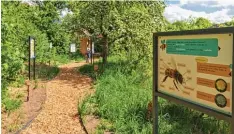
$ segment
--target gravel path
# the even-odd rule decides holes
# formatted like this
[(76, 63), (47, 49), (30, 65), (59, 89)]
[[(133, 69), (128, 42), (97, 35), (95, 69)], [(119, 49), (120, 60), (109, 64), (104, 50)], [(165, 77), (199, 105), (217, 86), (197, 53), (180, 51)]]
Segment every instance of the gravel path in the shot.
[(47, 94), (47, 99), (40, 114), (38, 115), (30, 125), (30, 126), (23, 131), (22, 134), (86, 134), (77, 116), (77, 107), (79, 102), (87, 95), (92, 92), (91, 87), (92, 80), (88, 77), (80, 74), (75, 71), (75, 68), (83, 65), (86, 63), (82, 62), (80, 63), (72, 63), (65, 65), (60, 66), (60, 72), (58, 76), (53, 80), (48, 82), (46, 86)]

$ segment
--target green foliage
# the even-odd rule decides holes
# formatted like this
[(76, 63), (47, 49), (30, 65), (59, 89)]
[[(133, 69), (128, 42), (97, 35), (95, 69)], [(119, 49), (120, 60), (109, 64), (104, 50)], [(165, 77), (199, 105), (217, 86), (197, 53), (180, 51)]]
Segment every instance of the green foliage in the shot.
[[(115, 57), (110, 57), (110, 62), (106, 66), (105, 72), (100, 76), (97, 79), (95, 87), (96, 91), (94, 95), (89, 97), (79, 105), (79, 111), (83, 117), (88, 114), (92, 114), (96, 115), (110, 123), (108, 124), (102, 122), (97, 131), (100, 132), (109, 131), (117, 133), (146, 133), (144, 134), (152, 133), (152, 122), (147, 120), (146, 116), (147, 114), (147, 106), (148, 102), (152, 100), (152, 78), (144, 79), (146, 78), (141, 77), (141, 73), (125, 72), (123, 68), (127, 66), (121, 58)], [(204, 115), (200, 112), (187, 108), (183, 106), (177, 105), (160, 98), (159, 101), (159, 129), (160, 133), (165, 134), (177, 134), (186, 133), (190, 134), (197, 133), (228, 133), (230, 128), (228, 123), (223, 121), (219, 121), (215, 118)], [(90, 66), (86, 66), (83, 72), (92, 72), (91, 68)]]
[(229, 27), (234, 26), (234, 17), (231, 21), (227, 22), (226, 22), (222, 25), (227, 26)]
[(10, 86), (15, 87), (20, 87), (25, 84), (25, 78), (26, 80), (25, 76), (21, 75), (19, 75), (16, 80), (16, 81), (11, 82), (10, 85)]
[(97, 79), (95, 78), (103, 72), (103, 67), (101, 63), (99, 62), (97, 63), (94, 64), (97, 65), (98, 65), (98, 70), (96, 71), (94, 71), (94, 65), (90, 64), (87, 64), (79, 68), (78, 69), (77, 71), (84, 75), (87, 75), (92, 78)]
[(167, 27), (166, 31), (175, 31), (186, 30), (199, 29), (212, 28), (225, 27), (229, 27), (234, 26), (234, 19), (228, 22), (223, 23), (219, 24), (212, 23), (210, 20), (200, 17), (201, 18), (191, 18), (191, 17), (187, 20), (177, 21), (173, 23), (169, 23), (169, 22), (166, 23)]
[(53, 64), (56, 65), (66, 64), (72, 61), (76, 61), (76, 62), (84, 60), (83, 56), (81, 56), (78, 52), (76, 53), (70, 53), (69, 55), (67, 54), (62, 54), (53, 56), (52, 61)]
[(1, 84), (1, 99), (3, 100), (7, 97), (8, 93), (7, 95), (7, 89), (8, 83), (6, 81), (2, 81)]
[(93, 65), (89, 64), (83, 66), (79, 68), (78, 68), (80, 73), (83, 74), (87, 74), (88, 75), (94, 73), (94, 70)]
[(79, 103), (78, 106), (78, 111), (80, 114), (82, 119), (84, 120), (84, 116), (88, 114), (94, 114), (96, 113), (97, 115), (97, 107), (95, 105), (96, 101), (95, 103), (96, 100), (94, 96), (88, 96), (81, 102), (83, 103)]
[(70, 54), (70, 58), (71, 60), (80, 61), (84, 60), (84, 59), (83, 55), (79, 54), (81, 53), (77, 51), (78, 52), (72, 53)]
[(1, 44), (2, 52), (2, 79), (5, 80), (13, 80), (17, 79), (17, 78), (21, 72), (25, 71), (24, 61), (27, 59), (28, 55), (28, 50), (27, 52), (28, 47), (27, 45), (28, 35), (32, 35), (37, 37), (37, 58), (41, 61), (44, 53), (47, 51), (45, 47), (48, 44), (46, 36), (38, 30), (34, 24), (30, 22), (30, 18), (29, 20), (28, 16), (29, 15), (24, 13), (31, 10), (34, 10), (29, 8), (29, 6), (23, 4), (19, 4), (17, 5), (18, 2), (3, 2), (2, 5), (2, 30), (1, 28), (2, 34), (2, 46)]
[(15, 99), (11, 99), (7, 98), (1, 101), (4, 101), (2, 103), (4, 104), (4, 108), (8, 113), (13, 111), (17, 109), (21, 106), (22, 102), (21, 100)]
[(57, 77), (57, 75), (59, 72), (59, 68), (56, 66), (52, 66), (52, 67), (45, 65), (41, 65), (37, 67), (36, 70), (36, 75), (37, 75), (36, 77), (40, 79), (43, 79), (48, 80), (53, 79), (56, 75)]
[(50, 60), (49, 42), (52, 42), (53, 46), (56, 47), (56, 52), (63, 54), (68, 52), (68, 48), (70, 37), (66, 32), (64, 27), (60, 23), (56, 22), (59, 21), (59, 14), (58, 10), (64, 3), (54, 2), (43, 2), (29, 6), (28, 4), (19, 2), (10, 2), (6, 1), (1, 3), (2, 11), (1, 29), (2, 43), (2, 76), (3, 80), (14, 80), (18, 78), (21, 73), (25, 71), (25, 67), (24, 63), (28, 58), (28, 36), (34, 36), (36, 39), (36, 58), (37, 62), (41, 62), (45, 63)]
[[(104, 55), (104, 60), (106, 54), (112, 54), (121, 55), (127, 58), (129, 66), (127, 68), (129, 71), (135, 68), (141, 68), (143, 72), (146, 72), (145, 75), (149, 75), (151, 72), (152, 44), (152, 32), (160, 31), (165, 30), (165, 26), (163, 22), (166, 21), (162, 15), (165, 6), (163, 2), (157, 1), (146, 1), (142, 2), (130, 1), (125, 2), (113, 1), (95, 1), (97, 2), (91, 1), (93, 2), (70, 2), (70, 9), (74, 12), (73, 21), (77, 20), (77, 25), (72, 25), (75, 30), (83, 28), (89, 31), (94, 37), (95, 43), (99, 43), (102, 44), (98, 47), (104, 47), (100, 50), (102, 50)], [(102, 39), (96, 39), (95, 37), (100, 34), (104, 35)], [(144, 64), (149, 63), (151, 64)]]
[[(152, 72), (152, 52), (153, 48), (152, 44), (152, 33), (160, 31), (184, 30), (208, 28), (216, 25), (204, 18), (193, 18), (183, 21), (177, 21), (173, 23), (169, 23), (162, 15), (165, 7), (164, 2), (160, 1), (88, 1), (84, 2), (72, 1), (67, 2), (61, 1), (32, 1), (33, 5), (29, 5), (19, 1), (3, 1), (1, 4), (1, 12), (2, 16), (1, 25), (1, 34), (2, 40), (1, 44), (2, 54), (1, 53), (2, 91), (1, 89), (3, 107), (8, 111), (12, 111), (18, 108), (22, 102), (19, 100), (11, 99), (7, 91), (7, 86), (12, 85), (18, 86), (24, 83), (24, 76), (28, 67), (24, 64), (28, 59), (28, 36), (34, 36), (36, 39), (36, 62), (43, 66), (37, 68), (38, 78), (42, 78), (51, 79), (56, 76), (59, 71), (56, 65), (67, 63), (72, 60), (80, 61), (84, 58), (78, 53), (69, 53), (69, 44), (74, 43), (79, 44), (79, 38), (83, 36), (83, 28), (90, 32), (95, 43), (97, 51), (103, 51), (105, 55), (110, 54), (116, 56), (109, 59), (109, 64), (105, 65), (106, 69), (102, 75), (97, 77), (104, 69), (99, 62), (99, 72), (95, 73), (92, 65), (86, 65), (78, 70), (83, 74), (86, 74), (94, 78), (97, 78), (96, 85), (97, 90), (94, 96), (87, 99), (83, 104), (79, 106), (79, 111), (84, 114), (93, 113), (102, 117), (111, 122), (111, 126), (107, 126), (104, 122), (99, 129), (107, 129), (121, 133), (152, 133), (152, 123), (146, 120), (146, 104), (151, 100)], [(206, 133), (215, 132), (219, 132), (217, 125), (210, 124), (210, 120), (217, 122), (209, 117), (205, 120), (201, 117), (199, 112), (190, 111), (186, 108), (171, 104), (160, 99), (161, 111), (160, 119), (161, 133), (199, 133), (200, 131)], [(67, 7), (74, 13), (60, 19), (60, 12)], [(234, 19), (232, 21), (217, 25), (217, 26), (234, 26)], [(52, 68), (45, 65), (51, 60)], [(49, 49), (49, 43), (53, 43), (53, 48)], [(183, 118), (186, 117), (186, 120), (179, 120), (175, 117)], [(104, 37), (100, 39), (97, 37), (100, 33)], [(227, 123), (221, 122), (222, 125), (227, 126)], [(170, 115), (169, 119), (164, 115)], [(223, 133), (229, 132), (226, 129)]]
[(70, 33), (69, 35), (66, 31), (66, 29), (62, 24), (61, 19), (59, 16), (62, 9), (66, 7), (66, 2), (58, 1), (44, 1), (42, 2), (37, 2), (36, 1), (39, 12), (38, 13), (38, 18), (39, 19), (35, 20), (35, 23), (40, 30), (47, 35), (49, 41), (52, 42), (54, 47), (56, 47), (57, 52), (60, 54), (67, 54), (68, 52), (69, 45), (70, 41)]
[(191, 18), (191, 16), (188, 20), (178, 21), (175, 22), (171, 24), (168, 21), (167, 23), (167, 27), (168, 25), (167, 30), (170, 31), (175, 31), (186, 30), (199, 29), (210, 28), (212, 25), (211, 21), (210, 21), (207, 19), (201, 17), (199, 18)]
[[(66, 6), (66, 2), (49, 2), (45, 1), (39, 2), (30, 2), (34, 5), (29, 5), (28, 3), (19, 1), (2, 1), (1, 4), (1, 12), (2, 16), (1, 23), (1, 38), (2, 36), (1, 45), (1, 61), (2, 82), (4, 86), (2, 98), (10, 98), (10, 96), (7, 96), (7, 87), (10, 83), (11, 86), (19, 86), (23, 84), (27, 71), (26, 64), (28, 60), (28, 40), (29, 36), (35, 37), (36, 41), (36, 62), (45, 64), (57, 56), (57, 53), (62, 54), (67, 54), (70, 41), (70, 34), (66, 32), (65, 28), (62, 24), (59, 16), (62, 9)], [(4, 99), (6, 100), (1, 102), (8, 107), (15, 107), (13, 104), (14, 102), (17, 107), (20, 103), (16, 102), (9, 99)], [(46, 73), (44, 69), (39, 73), (46, 74), (50, 78), (54, 77), (55, 74), (57, 74), (58, 69), (52, 69), (50, 73)], [(54, 47), (53, 53), (51, 56), (51, 51), (49, 51), (49, 44), (51, 41)]]
[[(152, 133), (151, 124), (146, 118), (147, 108), (147, 104), (151, 98), (151, 85), (144, 83), (142, 79), (139, 74), (132, 75), (130, 74), (126, 75), (122, 73), (120, 64), (112, 61), (118, 58), (114, 57), (116, 58), (111, 58), (106, 68), (104, 73), (97, 79), (96, 91), (95, 96), (91, 97), (85, 101), (80, 109), (83, 114), (87, 114), (92, 113), (98, 115), (104, 119), (106, 119), (113, 123), (113, 127), (106, 127), (109, 128), (113, 128), (109, 131), (115, 130), (118, 133)], [(91, 68), (89, 66), (85, 66), (82, 70), (86, 70), (82, 72), (92, 72)], [(97, 109), (93, 107), (96, 103)], [(150, 82), (150, 80), (147, 81)]]
[(69, 56), (65, 55), (57, 55), (54, 60), (56, 63), (57, 64), (65, 64), (69, 62)]
[(103, 118), (108, 119), (113, 123), (115, 128), (117, 132), (132, 133), (143, 133), (145, 130), (147, 133), (151, 133), (151, 123), (147, 121), (146, 117), (147, 109), (147, 104), (151, 98), (150, 88), (144, 89), (140, 87), (138, 83), (134, 82), (135, 77), (129, 76), (124, 75), (119, 72), (114, 72), (110, 74), (105, 74), (104, 73), (105, 77), (100, 78), (100, 82), (97, 88), (96, 93), (96, 97), (99, 108), (99, 115)]

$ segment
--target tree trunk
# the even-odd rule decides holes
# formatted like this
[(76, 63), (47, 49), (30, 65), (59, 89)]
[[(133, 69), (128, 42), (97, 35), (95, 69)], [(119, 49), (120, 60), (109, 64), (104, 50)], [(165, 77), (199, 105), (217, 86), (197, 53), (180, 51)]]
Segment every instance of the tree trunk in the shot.
[(108, 49), (108, 44), (107, 35), (104, 35), (103, 38), (103, 64), (105, 65), (107, 63)]

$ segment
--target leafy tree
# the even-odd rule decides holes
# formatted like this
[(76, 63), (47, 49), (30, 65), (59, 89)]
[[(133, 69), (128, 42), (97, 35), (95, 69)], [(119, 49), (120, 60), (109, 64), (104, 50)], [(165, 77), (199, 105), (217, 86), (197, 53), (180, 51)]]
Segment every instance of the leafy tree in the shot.
[(1, 26), (2, 46), (1, 44), (2, 52), (2, 76), (3, 80), (7, 79), (9, 80), (13, 80), (17, 79), (19, 73), (23, 71), (25, 67), (24, 66), (24, 62), (27, 58), (28, 56), (28, 36), (33, 35), (31, 36), (37, 37), (37, 58), (42, 61), (44, 60), (43, 57), (47, 50), (46, 46), (48, 43), (46, 36), (32, 23), (31, 24), (31, 20), (30, 16), (35, 13), (31, 11), (36, 11), (35, 7), (30, 7), (30, 6), (26, 4), (22, 4), (18, 2), (3, 2), (2, 5), (2, 15)]
[(62, 10), (66, 8), (66, 2), (60, 1), (37, 1), (35, 2), (39, 10), (38, 19), (35, 19), (34, 23), (35, 23), (40, 30), (47, 35), (49, 42), (52, 42), (54, 47), (57, 47), (57, 52), (60, 54), (64, 54), (68, 52), (68, 46), (70, 42), (70, 35), (66, 32), (65, 27), (63, 27), (60, 16), (60, 14), (62, 11)]
[(234, 16), (233, 19), (231, 21), (227, 22), (224, 23), (224, 25), (229, 27), (234, 26)]
[[(38, 5), (38, 3), (34, 3), (31, 5), (18, 1), (3, 1), (1, 4), (1, 12), (2, 16), (1, 23), (1, 38), (2, 36), (1, 44), (1, 48), (2, 52), (1, 55), (2, 63), (1, 61), (2, 83), (2, 100), (6, 99), (7, 93), (7, 87), (10, 82), (16, 81), (23, 77), (25, 72), (26, 72), (25, 63), (28, 59), (28, 37), (33, 35), (36, 39), (36, 62), (48, 62), (50, 53), (49, 52), (49, 42), (52, 42), (55, 47), (57, 47), (58, 52), (62, 53), (66, 53), (68, 51), (67, 45), (69, 44), (70, 36), (60, 22), (61, 18), (60, 19), (59, 14), (63, 7), (61, 6), (64, 4), (57, 4), (52, 2), (38, 2), (42, 5)], [(2, 103), (7, 102), (6, 100)]]
[(89, 30), (90, 33), (95, 36), (99, 34), (103, 36), (102, 40), (103, 44), (103, 62), (106, 63), (107, 61), (108, 49), (112, 53), (116, 53), (128, 55), (128, 58), (131, 59), (132, 66), (136, 66), (135, 62), (136, 63), (140, 63), (139, 60), (148, 60), (149, 61), (152, 56), (152, 32), (161, 31), (164, 27), (163, 23), (165, 18), (162, 15), (164, 8), (163, 2), (156, 1), (150, 2), (136, 2), (130, 1), (126, 2), (114, 1), (99, 1), (95, 2), (71, 2), (70, 7), (78, 21), (77, 22), (79, 29), (83, 28)]
[(194, 26), (194, 29), (202, 29), (211, 27), (212, 25), (211, 21), (207, 19), (200, 17), (201, 18), (197, 18), (192, 25), (193, 28)]
[(199, 18), (193, 18), (191, 17), (187, 20), (185, 20), (177, 21), (173, 23), (172, 24), (168, 23), (168, 30), (175, 30), (179, 31), (182, 30), (186, 30), (199, 29), (210, 28), (213, 24), (207, 19), (201, 17)]

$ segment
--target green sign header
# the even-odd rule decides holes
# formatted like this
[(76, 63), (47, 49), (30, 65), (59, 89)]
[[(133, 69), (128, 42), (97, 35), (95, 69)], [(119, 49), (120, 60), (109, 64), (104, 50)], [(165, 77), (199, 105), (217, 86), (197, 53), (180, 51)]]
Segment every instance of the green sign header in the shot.
[(173, 54), (190, 55), (204, 56), (217, 57), (218, 55), (218, 39), (216, 38), (210, 38), (208, 39), (171, 39), (162, 41), (161, 43), (166, 44), (167, 46), (166, 52), (169, 54)]

